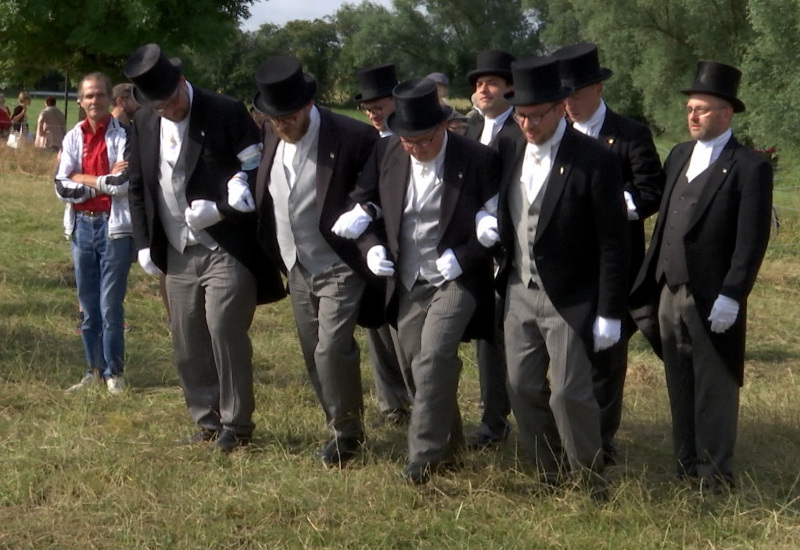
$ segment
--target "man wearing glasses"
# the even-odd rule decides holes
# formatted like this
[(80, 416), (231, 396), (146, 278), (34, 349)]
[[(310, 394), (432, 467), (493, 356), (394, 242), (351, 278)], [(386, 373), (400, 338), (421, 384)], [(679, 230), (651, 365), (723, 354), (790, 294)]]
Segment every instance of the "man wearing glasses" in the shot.
[(753, 286), (768, 243), (770, 231), (773, 174), (770, 164), (733, 138), (730, 126), (733, 114), (745, 111), (745, 105), (736, 97), (742, 73), (734, 67), (713, 61), (700, 61), (692, 87), (681, 92), (689, 96), (685, 109), (689, 132), (693, 140), (674, 147), (665, 163), (667, 185), (646, 259), (632, 288), (631, 303), (634, 319), (664, 362), (673, 424), (673, 440), (677, 476), (681, 479), (699, 479), (701, 490), (726, 491), (734, 488), (733, 458), (737, 429), (739, 389), (743, 382), (747, 298)]
[(254, 427), (252, 416), (254, 409), (251, 344), (248, 333), (257, 304), (281, 299), (285, 294), (276, 261), (263, 253), (257, 243), (257, 217), (251, 189), (259, 161), (259, 132), (242, 103), (192, 86), (181, 74), (181, 69), (166, 58), (157, 44), (148, 44), (133, 52), (123, 71), (133, 84), (133, 96), (142, 107), (134, 118), (131, 136), (130, 178), (130, 203), (139, 263), (148, 274), (166, 273), (166, 289), (170, 307), (175, 362), (189, 412), (201, 430), (184, 442), (215, 442), (215, 448), (227, 453), (250, 443)]
[(453, 108), (440, 105), (434, 81), (416, 78), (399, 84), (394, 90), (395, 111), (386, 122), (395, 136), (379, 141), (351, 196), (355, 203), (372, 211), (382, 207), (382, 215), (357, 234), (346, 235), (357, 239), (371, 272), (387, 280), (386, 303), (388, 319), (396, 323), (403, 367), (412, 374), (415, 390), (408, 434), (408, 462), (403, 474), (414, 484), (425, 484), (434, 472), (458, 466), (465, 442), (456, 393), (462, 365), (457, 352), (462, 338), (491, 338), (493, 330), (492, 264), (487, 250), (478, 243), (474, 230), (474, 218), (481, 206), (495, 193), (501, 167), (493, 150), (445, 129)]
[(564, 118), (564, 101), (571, 89), (562, 86), (555, 58), (533, 58), (516, 61), (511, 65), (515, 90), (506, 95), (522, 134), (518, 139), (503, 139), (498, 145), (504, 168), (496, 219), (485, 217), (477, 225), (478, 236), (483, 244), (501, 241), (507, 255), (497, 279), (506, 298), (504, 322), (509, 396), (519, 429), (521, 443), (534, 460), (546, 485), (556, 484), (575, 477), (603, 495), (604, 487), (598, 405), (593, 394), (589, 354), (612, 346), (620, 337), (620, 325), (625, 309), (628, 248), (625, 207), (618, 159), (595, 141), (570, 128)]
[[(367, 269), (355, 243), (332, 234), (331, 227), (348, 205), (348, 195), (378, 136), (370, 126), (313, 104), (318, 84), (312, 76), (303, 73), (300, 61), (291, 55), (269, 58), (257, 68), (255, 76), (258, 91), (253, 101), (254, 106), (266, 115), (268, 122), (263, 147), (263, 157), (258, 170), (256, 200), (259, 216), (259, 241), (266, 250), (278, 249), (288, 277), (288, 286), (302, 351), (309, 377), (324, 411), (332, 437), (321, 451), (322, 463), (329, 467), (340, 467), (353, 459), (365, 441), (359, 349), (353, 332), (358, 321), (368, 326), (381, 326), (383, 317), (379, 307), (383, 295), (380, 286), (367, 286)], [(370, 318), (373, 307), (379, 314)]]

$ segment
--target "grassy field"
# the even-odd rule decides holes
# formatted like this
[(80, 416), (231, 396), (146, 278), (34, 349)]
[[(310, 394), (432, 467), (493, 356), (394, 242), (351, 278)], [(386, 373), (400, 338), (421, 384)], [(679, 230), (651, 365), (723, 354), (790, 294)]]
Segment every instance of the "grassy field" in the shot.
[[(367, 450), (344, 471), (326, 471), (313, 455), (327, 437), (322, 413), (306, 377), (287, 301), (259, 308), (251, 333), (254, 344), (257, 408), (254, 446), (226, 457), (203, 446), (176, 446), (173, 442), (193, 432), (171, 360), (171, 344), (155, 280), (133, 266), (127, 299), (128, 337), (126, 373), (131, 387), (122, 397), (112, 397), (101, 387), (73, 396), (62, 391), (81, 377), (85, 367), (80, 339), (75, 332), (76, 299), (68, 245), (61, 233), (62, 206), (52, 190), (53, 158), (45, 154), (19, 153), (0, 147), (0, 373), (0, 548), (232, 548), (459, 548), (649, 549), (654, 548), (800, 548), (800, 367), (800, 231), (797, 213), (800, 203), (790, 175), (800, 173), (787, 166), (775, 196), (783, 226), (774, 239), (751, 300), (746, 384), (743, 388), (737, 456), (739, 490), (731, 496), (702, 498), (686, 487), (659, 484), (658, 475), (672, 470), (670, 427), (662, 367), (638, 335), (632, 343), (624, 416), (619, 438), (623, 453), (621, 463), (608, 471), (613, 481), (610, 503), (598, 507), (582, 491), (568, 490), (542, 496), (520, 456), (514, 434), (501, 451), (468, 455), (463, 472), (437, 477), (421, 490), (405, 484), (400, 477), (406, 441), (402, 429), (384, 426), (369, 429)], [(477, 374), (471, 347), (465, 347), (460, 399), (467, 429), (475, 428), (479, 418)], [(378, 418), (370, 368), (364, 358), (362, 369), (368, 427)]]

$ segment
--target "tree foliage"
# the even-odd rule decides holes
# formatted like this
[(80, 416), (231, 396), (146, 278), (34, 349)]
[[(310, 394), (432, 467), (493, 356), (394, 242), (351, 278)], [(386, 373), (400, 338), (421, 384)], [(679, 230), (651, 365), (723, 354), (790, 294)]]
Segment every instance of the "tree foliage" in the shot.
[(60, 0), (11, 0), (4, 2), (0, 15), (0, 68), (5, 80), (29, 85), (50, 68), (77, 75), (96, 70), (107, 72), (112, 79), (121, 78), (121, 69), (127, 56), (136, 48), (148, 42), (157, 42), (168, 51), (176, 51), (186, 46), (209, 52), (237, 30), (238, 20), (249, 15), (248, 8), (255, 0), (195, 0), (189, 4), (181, 0), (87, 0), (77, 3)]

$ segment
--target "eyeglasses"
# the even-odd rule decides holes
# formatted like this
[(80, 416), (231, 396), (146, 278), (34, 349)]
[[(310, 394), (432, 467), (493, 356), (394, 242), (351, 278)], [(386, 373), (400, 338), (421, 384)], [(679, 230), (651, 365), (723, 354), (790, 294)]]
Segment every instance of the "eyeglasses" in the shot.
[(684, 109), (686, 114), (690, 115), (694, 114), (699, 117), (703, 117), (707, 116), (714, 110), (721, 110), (727, 107), (707, 107), (703, 106), (693, 107), (687, 105)]
[(158, 116), (164, 116), (167, 110), (173, 108), (180, 100), (180, 94), (181, 86), (179, 85), (173, 93), (165, 100), (158, 105), (151, 108)]
[(415, 148), (423, 149), (427, 148), (431, 145), (434, 140), (437, 133), (441, 128), (441, 126), (436, 128), (430, 137), (412, 141), (401, 137), (400, 142), (403, 147), (408, 150), (412, 150)]
[(367, 115), (379, 116), (383, 114), (383, 107), (367, 107), (363, 105), (359, 105), (357, 110), (359, 110)]
[(555, 109), (558, 103), (553, 103), (548, 109), (543, 112), (539, 114), (533, 114), (527, 115), (520, 113), (515, 110), (513, 113), (513, 118), (518, 124), (522, 125), (527, 122), (534, 126), (540, 125), (544, 117), (551, 111)]
[(267, 117), (267, 119), (273, 126), (278, 127), (282, 125), (290, 126), (294, 126), (297, 122), (300, 115), (300, 110), (294, 113), (280, 117)]

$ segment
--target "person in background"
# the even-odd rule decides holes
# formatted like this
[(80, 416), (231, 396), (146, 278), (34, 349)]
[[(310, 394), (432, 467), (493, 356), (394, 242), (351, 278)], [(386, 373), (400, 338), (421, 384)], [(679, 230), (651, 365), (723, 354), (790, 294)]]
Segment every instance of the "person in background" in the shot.
[(444, 73), (438, 72), (434, 72), (427, 75), (426, 78), (430, 79), (436, 84), (437, 94), (439, 101), (442, 105), (447, 105), (447, 96), (449, 92), (449, 78)]
[(55, 152), (61, 148), (61, 144), (66, 133), (66, 119), (63, 113), (56, 106), (56, 99), (52, 96), (45, 97), (45, 108), (40, 114), (37, 123), (36, 139), (34, 143), (36, 147), (43, 148), (47, 148)]
[(112, 98), (113, 104), (112, 115), (123, 124), (126, 128), (130, 127), (133, 116), (140, 107), (132, 95), (132, 84), (128, 83), (123, 83), (115, 86), (112, 90)]
[(18, 95), (18, 104), (14, 109), (11, 115), (11, 118), (13, 126), (13, 131), (21, 135), (23, 141), (30, 141), (30, 134), (27, 115), (27, 109), (31, 102), (30, 95), (24, 91)]

